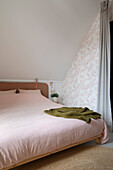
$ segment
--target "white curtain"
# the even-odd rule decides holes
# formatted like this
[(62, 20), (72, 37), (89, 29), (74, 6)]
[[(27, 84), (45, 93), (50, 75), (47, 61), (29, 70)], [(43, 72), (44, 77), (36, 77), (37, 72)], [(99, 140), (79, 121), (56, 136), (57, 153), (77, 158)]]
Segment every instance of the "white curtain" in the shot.
[(113, 0), (112, 0), (109, 5), (109, 21), (113, 21)]
[(109, 16), (109, 2), (110, 1), (106, 0), (102, 2), (101, 1), (100, 18), (100, 53), (100, 57), (99, 74), (99, 78), (98, 93), (98, 97), (97, 108), (98, 112), (100, 112), (108, 127), (111, 132), (112, 130), (112, 115), (111, 110), (110, 93), (110, 33)]

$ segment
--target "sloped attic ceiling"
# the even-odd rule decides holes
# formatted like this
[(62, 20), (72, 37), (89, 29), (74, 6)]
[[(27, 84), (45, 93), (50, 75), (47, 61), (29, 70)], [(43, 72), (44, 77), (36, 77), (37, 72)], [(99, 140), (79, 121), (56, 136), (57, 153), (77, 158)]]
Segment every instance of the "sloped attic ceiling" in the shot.
[(73, 60), (79, 49), (95, 18), (99, 10), (99, 0), (9, 0), (0, 0), (0, 57), (0, 79), (33, 79), (37, 77), (41, 80), (63, 80), (67, 72), (70, 67)]

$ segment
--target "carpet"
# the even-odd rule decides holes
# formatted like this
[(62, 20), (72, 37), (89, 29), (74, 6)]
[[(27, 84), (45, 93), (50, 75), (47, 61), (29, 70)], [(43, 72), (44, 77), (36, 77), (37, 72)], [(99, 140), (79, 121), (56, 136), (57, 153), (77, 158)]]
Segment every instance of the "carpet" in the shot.
[(14, 170), (113, 170), (113, 148), (104, 147), (99, 145), (93, 146), (81, 145), (79, 145), (77, 146), (66, 150), (40, 159), (15, 168), (12, 169)]

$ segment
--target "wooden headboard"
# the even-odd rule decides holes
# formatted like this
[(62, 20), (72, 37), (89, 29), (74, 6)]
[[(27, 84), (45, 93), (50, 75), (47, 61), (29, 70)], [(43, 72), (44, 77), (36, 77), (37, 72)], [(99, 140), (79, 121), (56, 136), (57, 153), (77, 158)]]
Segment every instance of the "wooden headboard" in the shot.
[(43, 95), (48, 98), (48, 85), (45, 83), (40, 83), (36, 81), (37, 82), (0, 82), (0, 90), (3, 91), (16, 89), (20, 89), (31, 90), (40, 89), (40, 90), (42, 94)]

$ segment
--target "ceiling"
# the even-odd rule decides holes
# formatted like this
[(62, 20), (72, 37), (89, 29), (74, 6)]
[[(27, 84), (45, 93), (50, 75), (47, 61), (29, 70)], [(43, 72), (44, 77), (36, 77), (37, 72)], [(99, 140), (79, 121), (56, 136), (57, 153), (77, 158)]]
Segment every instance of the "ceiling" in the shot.
[(41, 80), (54, 80), (63, 81), (76, 55), (79, 50), (82, 43), (99, 11), (99, 0), (15, 0), (0, 0), (0, 22), (1, 20), (0, 29), (0, 79), (27, 79), (25, 80), (33, 79), (36, 77)]

